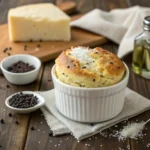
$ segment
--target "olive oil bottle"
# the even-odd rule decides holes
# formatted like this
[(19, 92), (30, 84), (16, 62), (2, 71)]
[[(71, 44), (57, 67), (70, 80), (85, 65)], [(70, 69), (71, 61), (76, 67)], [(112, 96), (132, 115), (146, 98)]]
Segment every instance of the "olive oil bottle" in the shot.
[(143, 33), (142, 33), (136, 37), (134, 43), (134, 47), (132, 63), (132, 69), (135, 73), (144, 77), (145, 78), (150, 79), (150, 16), (148, 16), (144, 18), (143, 25), (143, 31), (144, 29)]

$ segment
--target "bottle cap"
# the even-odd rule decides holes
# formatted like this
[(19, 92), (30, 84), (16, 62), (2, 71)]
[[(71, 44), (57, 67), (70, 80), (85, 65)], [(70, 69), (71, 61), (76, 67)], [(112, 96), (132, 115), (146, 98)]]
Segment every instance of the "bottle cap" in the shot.
[(143, 22), (144, 26), (143, 25), (144, 30), (150, 30), (150, 16), (147, 16), (145, 17)]

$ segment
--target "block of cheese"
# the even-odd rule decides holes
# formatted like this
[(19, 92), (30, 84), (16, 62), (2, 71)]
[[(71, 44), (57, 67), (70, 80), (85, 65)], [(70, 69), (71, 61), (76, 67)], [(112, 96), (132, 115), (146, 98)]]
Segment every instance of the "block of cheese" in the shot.
[(71, 37), (70, 30), (70, 17), (54, 5), (50, 3), (42, 3), (40, 4), (34, 4), (23, 6), (21, 6), (16, 8), (10, 9), (8, 15), (9, 33), (9, 37), (11, 41), (40, 41), (38, 40), (47, 41), (69, 41)]

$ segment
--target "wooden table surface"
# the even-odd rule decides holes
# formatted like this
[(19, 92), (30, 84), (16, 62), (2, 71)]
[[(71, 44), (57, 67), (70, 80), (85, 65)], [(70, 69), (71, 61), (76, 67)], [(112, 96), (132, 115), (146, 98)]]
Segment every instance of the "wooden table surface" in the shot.
[[(4, 119), (5, 124), (0, 123), (0, 150), (19, 150), (23, 149), (28, 150), (51, 150), (55, 149), (68, 150), (105, 150), (142, 150), (150, 149), (146, 146), (150, 141), (150, 124), (146, 125), (147, 130), (143, 131), (147, 134), (142, 139), (136, 140), (127, 139), (125, 142), (121, 141), (119, 142), (117, 138), (113, 138), (103, 137), (102, 135), (98, 134), (92, 137), (91, 140), (89, 138), (82, 141), (78, 143), (74, 137), (70, 135), (65, 135), (56, 137), (54, 136), (49, 136), (50, 130), (40, 110), (37, 111), (28, 115), (21, 115), (15, 114), (5, 107), (4, 101), (7, 97), (15, 92), (27, 90), (34, 91), (38, 90), (43, 91), (48, 90), (53, 88), (53, 83), (48, 79), (51, 79), (50, 71), (55, 61), (49, 61), (43, 65), (37, 80), (33, 83), (25, 86), (16, 86), (11, 84), (7, 82), (3, 75), (0, 75), (0, 119)], [(125, 8), (130, 7), (136, 5), (146, 6), (150, 6), (149, 0), (74, 0), (77, 4), (78, 13), (79, 12), (85, 13), (94, 8), (99, 8), (108, 11), (115, 8)], [(130, 77), (128, 87), (146, 97), (150, 99), (150, 81), (142, 78), (134, 74), (131, 70), (131, 60), (132, 56), (131, 54), (124, 58), (124, 60), (130, 69)], [(9, 8), (32, 3), (51, 2), (57, 4), (64, 0), (9, 0), (0, 0), (0, 23), (2, 24), (7, 22), (7, 14)], [(149, 119), (150, 115), (150, 111), (147, 111), (138, 116), (131, 119), (128, 121), (140, 121)], [(110, 42), (101, 46), (115, 53), (117, 52), (118, 45), (117, 45), (110, 41)], [(122, 122), (116, 127), (112, 127), (112, 129), (118, 129), (122, 128)], [(34, 126), (36, 130), (32, 131), (30, 127)], [(107, 130), (105, 131), (110, 133), (113, 131)], [(12, 112), (12, 117), (8, 115)], [(90, 144), (87, 147), (86, 144)], [(1, 39), (4, 37), (0, 37)], [(18, 125), (16, 121), (18, 121)]]

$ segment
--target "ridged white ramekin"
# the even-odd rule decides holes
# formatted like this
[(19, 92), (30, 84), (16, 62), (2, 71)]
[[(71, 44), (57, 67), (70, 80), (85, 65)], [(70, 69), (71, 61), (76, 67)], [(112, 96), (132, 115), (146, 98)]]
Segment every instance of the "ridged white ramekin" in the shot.
[(96, 88), (84, 88), (71, 86), (64, 83), (57, 79), (55, 75), (55, 66), (53, 66), (52, 71), (52, 77), (54, 84), (56, 101), (56, 105), (58, 110), (66, 117), (76, 121), (91, 123), (96, 122), (100, 122), (108, 120), (115, 117), (116, 116), (120, 113), (123, 107), (124, 103), (126, 86), (127, 86), (129, 75), (129, 70), (127, 66), (125, 64), (126, 68), (126, 73), (124, 79), (122, 80), (118, 83), (114, 85), (106, 87)]

